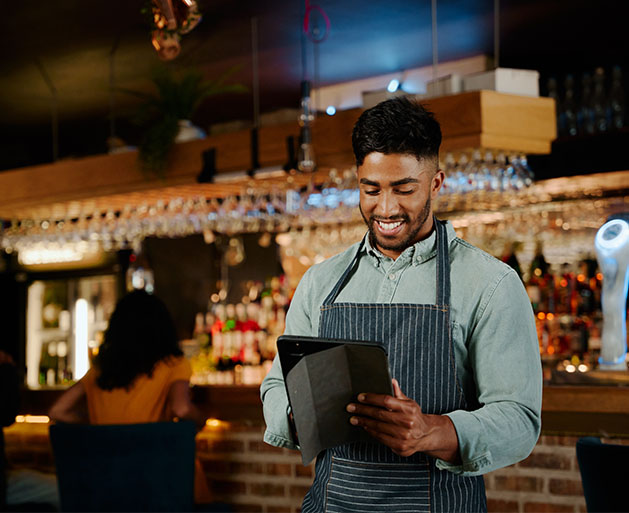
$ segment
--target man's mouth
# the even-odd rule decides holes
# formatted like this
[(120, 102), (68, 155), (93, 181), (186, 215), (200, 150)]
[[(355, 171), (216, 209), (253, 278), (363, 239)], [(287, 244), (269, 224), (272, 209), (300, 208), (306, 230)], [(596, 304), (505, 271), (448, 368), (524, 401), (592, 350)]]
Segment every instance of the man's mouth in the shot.
[(389, 221), (379, 220), (375, 220), (374, 224), (376, 225), (379, 232), (383, 235), (388, 236), (392, 236), (397, 234), (401, 229), (404, 222), (403, 220)]

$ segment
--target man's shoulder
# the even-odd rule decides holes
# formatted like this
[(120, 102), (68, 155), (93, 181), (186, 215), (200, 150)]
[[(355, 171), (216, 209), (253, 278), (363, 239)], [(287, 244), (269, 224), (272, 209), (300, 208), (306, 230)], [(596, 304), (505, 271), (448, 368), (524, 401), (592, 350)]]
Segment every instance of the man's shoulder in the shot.
[(312, 278), (317, 279), (324, 278), (328, 280), (335, 276), (340, 276), (349, 265), (356, 254), (360, 243), (360, 241), (353, 244), (345, 250), (319, 263), (312, 265), (307, 272)]
[(489, 279), (492, 278), (499, 279), (507, 274), (516, 272), (510, 266), (485, 251), (463, 239), (457, 237), (452, 241), (451, 248), (451, 265), (462, 266), (467, 269), (470, 274), (474, 274), (477, 277)]

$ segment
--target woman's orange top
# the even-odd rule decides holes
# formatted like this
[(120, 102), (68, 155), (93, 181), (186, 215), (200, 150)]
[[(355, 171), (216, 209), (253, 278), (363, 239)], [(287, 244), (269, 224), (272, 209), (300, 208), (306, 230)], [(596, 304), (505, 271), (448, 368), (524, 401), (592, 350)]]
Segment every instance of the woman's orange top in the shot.
[(138, 376), (129, 388), (116, 388), (112, 390), (103, 390), (98, 387), (96, 380), (96, 373), (94, 369), (90, 369), (82, 381), (86, 391), (90, 424), (120, 424), (168, 421), (173, 419), (166, 416), (167, 400), (170, 387), (177, 380), (189, 381), (191, 376), (191, 368), (189, 363), (185, 358), (181, 357), (170, 357), (157, 363), (154, 368), (152, 376), (142, 375)]
[[(129, 388), (116, 388), (112, 390), (104, 390), (99, 388), (96, 381), (97, 376), (94, 369), (90, 369), (82, 380), (86, 392), (90, 424), (124, 424), (168, 421), (172, 420), (167, 411), (167, 402), (170, 386), (175, 382), (181, 380), (189, 382), (192, 373), (190, 363), (183, 357), (170, 357), (155, 364), (151, 378), (146, 375), (139, 375)], [(198, 459), (195, 459), (195, 503), (209, 503), (211, 498), (202, 468)]]

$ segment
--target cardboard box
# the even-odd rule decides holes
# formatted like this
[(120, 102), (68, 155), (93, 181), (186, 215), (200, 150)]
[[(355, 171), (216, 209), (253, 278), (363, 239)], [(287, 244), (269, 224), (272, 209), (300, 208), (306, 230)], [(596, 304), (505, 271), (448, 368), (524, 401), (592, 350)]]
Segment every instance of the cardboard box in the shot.
[(539, 97), (539, 72), (532, 70), (527, 70), (504, 68), (499, 68), (489, 71), (477, 73), (463, 77), (463, 87), (464, 91), (492, 90), (497, 92), (511, 94), (534, 97)]
[(462, 77), (457, 74), (452, 74), (430, 81), (426, 84), (427, 92), (426, 97), (435, 97), (456, 94), (463, 91), (463, 86)]
[(411, 96), (400, 88), (394, 92), (390, 92), (386, 89), (381, 90), (371, 91), (362, 91), (362, 103), (363, 109), (367, 109), (373, 107), (379, 103), (386, 100), (394, 98), (400, 96)]

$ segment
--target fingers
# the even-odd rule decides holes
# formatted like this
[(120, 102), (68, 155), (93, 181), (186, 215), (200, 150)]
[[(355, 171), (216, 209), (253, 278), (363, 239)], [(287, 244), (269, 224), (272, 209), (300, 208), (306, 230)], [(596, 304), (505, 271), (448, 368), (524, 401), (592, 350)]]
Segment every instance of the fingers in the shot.
[(407, 399), (407, 395), (406, 397), (402, 392), (401, 388), (398, 381), (396, 379), (392, 379), (392, 381), (394, 392), (394, 397), (401, 399)]
[(359, 403), (373, 405), (381, 408), (385, 408), (391, 410), (399, 410), (402, 408), (402, 404), (403, 400), (392, 396), (387, 394), (382, 394), (362, 393), (358, 395), (358, 399)]
[[(405, 401), (397, 410), (390, 408), (385, 408), (363, 404), (358, 404), (350, 403), (346, 408), (347, 411), (354, 414), (353, 419), (358, 419), (358, 422), (351, 422), (355, 425), (367, 425), (368, 419), (381, 423), (385, 423), (399, 426), (406, 429), (412, 429), (416, 424), (415, 417), (422, 412), (415, 402)], [(374, 428), (375, 424), (369, 424)], [(365, 422), (362, 422), (364, 418)]]
[[(347, 411), (353, 413), (357, 416), (364, 417), (368, 417), (368, 418), (383, 422), (396, 424), (397, 420), (396, 418), (397, 414), (389, 410), (378, 407), (372, 406), (350, 404), (347, 407)], [(357, 418), (359, 417), (352, 417)]]
[(398, 414), (385, 412), (380, 415), (381, 418), (368, 417), (364, 416), (351, 416), (350, 423), (355, 426), (359, 426), (369, 430), (388, 434), (397, 438), (401, 438), (405, 439), (408, 437), (413, 424), (409, 419)]
[(375, 430), (365, 427), (365, 431), (376, 440), (390, 448), (395, 453), (402, 457), (406, 457), (410, 456), (416, 452), (414, 448), (411, 440), (401, 439), (395, 436)]

